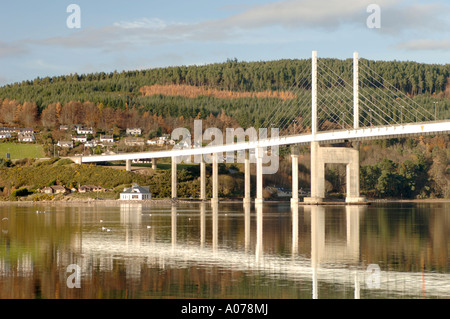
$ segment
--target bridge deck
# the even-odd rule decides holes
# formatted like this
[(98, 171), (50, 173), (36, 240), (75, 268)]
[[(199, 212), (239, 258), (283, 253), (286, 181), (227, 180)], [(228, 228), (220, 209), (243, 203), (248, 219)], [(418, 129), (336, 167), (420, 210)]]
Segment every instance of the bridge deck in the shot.
[(120, 161), (149, 158), (162, 158), (193, 155), (238, 151), (248, 149), (253, 149), (259, 147), (267, 147), (283, 145), (302, 144), (307, 144), (313, 141), (321, 143), (337, 143), (345, 141), (360, 141), (374, 139), (381, 139), (401, 137), (443, 134), (450, 134), (450, 120), (441, 121), (376, 127), (319, 132), (315, 136), (311, 133), (270, 138), (253, 141), (222, 145), (200, 147), (194, 148), (175, 149), (166, 151), (155, 151), (149, 152), (127, 153), (108, 155), (85, 156), (81, 157), (81, 163), (112, 161)]

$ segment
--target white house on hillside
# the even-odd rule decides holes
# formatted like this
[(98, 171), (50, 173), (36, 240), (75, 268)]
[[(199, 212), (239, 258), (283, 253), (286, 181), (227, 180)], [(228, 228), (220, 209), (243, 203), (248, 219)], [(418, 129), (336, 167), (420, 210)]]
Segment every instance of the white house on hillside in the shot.
[(125, 145), (130, 146), (141, 146), (145, 145), (145, 140), (142, 138), (135, 138), (129, 137), (124, 139)]
[(18, 134), (18, 138), (19, 142), (34, 142), (35, 140), (35, 138), (34, 133), (30, 133), (26, 132), (24, 133), (22, 132)]
[(127, 128), (126, 130), (126, 134), (129, 135), (141, 135), (142, 133), (142, 129), (140, 128)]
[(112, 135), (100, 135), (100, 142), (113, 143), (114, 141), (114, 139)]
[(8, 132), (2, 133), (4, 132), (0, 132), (0, 139), (10, 138), (12, 137), (10, 133)]
[(149, 190), (149, 186), (144, 186), (134, 185), (130, 188), (125, 188), (123, 192), (121, 193), (120, 194), (120, 200), (146, 200), (151, 199), (151, 194)]
[(72, 136), (72, 140), (75, 142), (79, 142), (83, 143), (87, 142), (87, 136)]
[(58, 141), (57, 146), (61, 147), (72, 148), (73, 148), (73, 141)]
[(93, 128), (89, 128), (77, 127), (77, 134), (80, 135), (85, 135), (92, 134), (93, 136), (94, 132)]

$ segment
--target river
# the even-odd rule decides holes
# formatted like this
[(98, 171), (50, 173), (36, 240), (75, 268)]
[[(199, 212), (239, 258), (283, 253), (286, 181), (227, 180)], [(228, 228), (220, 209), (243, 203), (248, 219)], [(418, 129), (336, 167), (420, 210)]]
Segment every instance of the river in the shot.
[(0, 209), (1, 226), (0, 241), (0, 299), (19, 299), (108, 299), (125, 298), (138, 299), (161, 298), (316, 299), (347, 299), (450, 298), (449, 250), (450, 203), (441, 202), (413, 203), (375, 203), (365, 206), (298, 206), (291, 208), (289, 203), (265, 203), (263, 207), (238, 203), (188, 203), (168, 204), (116, 203), (110, 204), (100, 201), (87, 204), (71, 203), (1, 204)]

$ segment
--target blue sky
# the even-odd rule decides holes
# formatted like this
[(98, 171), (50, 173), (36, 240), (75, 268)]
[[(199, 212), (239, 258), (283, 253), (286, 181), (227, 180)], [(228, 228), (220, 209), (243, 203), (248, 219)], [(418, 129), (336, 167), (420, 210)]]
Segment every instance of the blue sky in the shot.
[[(229, 58), (236, 58), (241, 61), (258, 61), (291, 58), (310, 58), (312, 50), (318, 50), (318, 57), (351, 58), (354, 51), (358, 51), (360, 57), (376, 60), (404, 60), (443, 64), (450, 63), (450, 0), (421, 1), (417, 0), (251, 0), (247, 1), (227, 0), (154, 1), (134, 0), (122, 1), (86, 0), (53, 0), (31, 1), (16, 0), (0, 3), (0, 85), (40, 77), (78, 73), (105, 72), (142, 69), (178, 65), (206, 64), (225, 61)], [(81, 28), (68, 28), (66, 22), (70, 14), (66, 10), (70, 4), (77, 4), (80, 9)], [(366, 21), (374, 11), (366, 12), (369, 4), (376, 4), (380, 9), (380, 28), (369, 28)]]

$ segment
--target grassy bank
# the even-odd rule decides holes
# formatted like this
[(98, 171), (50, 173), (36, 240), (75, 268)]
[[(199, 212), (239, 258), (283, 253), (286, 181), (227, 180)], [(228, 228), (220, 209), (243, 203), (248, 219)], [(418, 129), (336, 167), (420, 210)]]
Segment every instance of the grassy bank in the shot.
[(6, 153), (9, 153), (11, 159), (36, 158), (43, 158), (44, 154), (43, 145), (39, 144), (30, 144), (8, 143), (0, 143), (0, 157), (6, 158)]
[[(135, 183), (144, 186), (149, 186), (153, 198), (171, 198), (170, 169), (165, 169), (164, 163), (158, 164), (158, 169), (145, 168), (136, 172), (129, 172), (124, 169), (107, 167), (91, 164), (78, 165), (67, 159), (55, 159), (40, 161), (32, 159), (24, 159), (15, 164), (3, 161), (3, 165), (0, 169), (0, 200), (29, 200), (33, 201), (79, 199), (117, 199), (121, 191)], [(178, 179), (177, 190), (179, 198), (198, 198), (200, 191), (198, 165), (185, 165), (180, 168), (177, 175)], [(52, 185), (62, 185), (69, 189), (76, 189), (83, 185), (98, 185), (108, 190), (105, 192), (79, 193), (75, 191), (68, 195), (51, 195), (40, 193), (43, 188)], [(233, 177), (223, 173), (219, 179), (221, 186), (219, 195), (227, 197), (236, 197), (236, 192), (242, 192), (242, 182), (241, 173)], [(211, 186), (208, 179), (207, 184), (207, 195), (211, 196)]]

